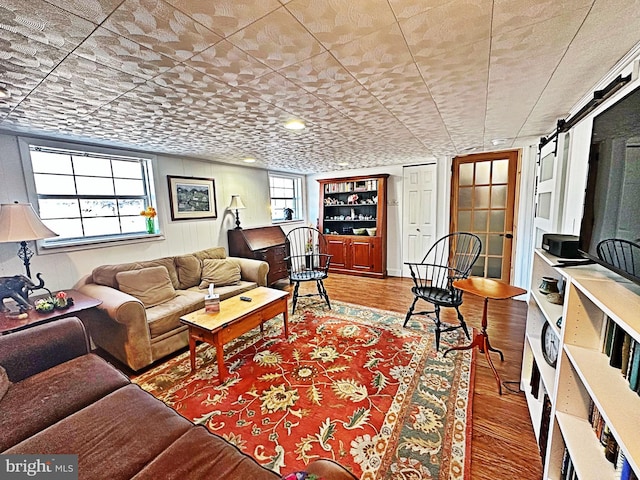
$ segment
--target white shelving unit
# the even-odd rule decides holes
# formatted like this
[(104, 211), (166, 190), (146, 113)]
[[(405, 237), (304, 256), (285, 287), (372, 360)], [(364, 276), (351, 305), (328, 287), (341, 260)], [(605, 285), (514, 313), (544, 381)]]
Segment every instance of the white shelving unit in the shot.
[[(553, 267), (556, 260), (541, 250), (535, 254), (532, 272), (532, 279), (528, 307), (528, 315), (524, 346), (521, 381), (521, 389), (525, 392), (536, 439), (539, 440), (544, 394), (547, 394), (553, 403), (555, 396), (555, 385), (556, 369), (547, 364), (543, 357), (541, 337), (543, 325), (548, 323), (559, 338), (561, 333), (557, 320), (563, 316), (563, 306), (549, 302), (543, 294), (537, 290), (543, 276), (549, 276), (562, 280), (561, 286), (566, 283), (566, 276)], [(534, 360), (540, 372), (540, 382), (537, 398), (533, 395), (530, 383)]]
[[(525, 391), (534, 430), (539, 440), (544, 394), (548, 395), (551, 402), (551, 414), (547, 440), (544, 446), (544, 479), (560, 480), (563, 454), (567, 450), (580, 480), (612, 480), (616, 477), (614, 465), (605, 458), (604, 450), (589, 421), (589, 408), (591, 401), (596, 406), (634, 471), (640, 471), (640, 396), (632, 390), (620, 370), (610, 366), (608, 357), (602, 353), (607, 319), (614, 321), (636, 340), (640, 342), (640, 287), (597, 265), (566, 268), (555, 268), (557, 259), (541, 250), (536, 250), (534, 257), (521, 380), (521, 389)], [(545, 321), (554, 327), (560, 341), (561, 348), (556, 368), (549, 366), (542, 355), (540, 335)], [(537, 290), (542, 276), (551, 276), (563, 281), (564, 305), (553, 305)], [(540, 370), (539, 398), (532, 396), (530, 384), (534, 359)], [(556, 320), (563, 317), (561, 329), (556, 328)]]

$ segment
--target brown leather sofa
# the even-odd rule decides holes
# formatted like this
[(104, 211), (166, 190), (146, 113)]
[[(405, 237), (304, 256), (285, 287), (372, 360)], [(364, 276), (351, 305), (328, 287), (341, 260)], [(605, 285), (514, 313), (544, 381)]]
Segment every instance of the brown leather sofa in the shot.
[[(222, 438), (209, 432), (205, 427), (195, 425), (127, 379), (122, 373), (98, 356), (89, 352), (89, 343), (83, 323), (74, 316), (0, 337), (0, 365), (7, 373), (0, 376), (0, 454), (78, 454), (79, 479), (218, 479), (238, 478), (276, 480), (279, 476), (263, 467)], [(356, 478), (332, 461), (322, 460), (309, 464), (309, 470), (328, 480), (346, 480)]]
[[(180, 323), (180, 317), (204, 307), (204, 297), (207, 292), (208, 279), (216, 280), (214, 292), (220, 295), (221, 300), (267, 284), (268, 263), (260, 260), (235, 257), (228, 257), (223, 247), (216, 247), (189, 254), (130, 263), (99, 266), (79, 280), (73, 288), (103, 302), (100, 306), (83, 314), (82, 319), (87, 324), (93, 343), (135, 371), (139, 370), (166, 356), (188, 345), (188, 328)], [(231, 268), (236, 268), (236, 276), (228, 272)]]

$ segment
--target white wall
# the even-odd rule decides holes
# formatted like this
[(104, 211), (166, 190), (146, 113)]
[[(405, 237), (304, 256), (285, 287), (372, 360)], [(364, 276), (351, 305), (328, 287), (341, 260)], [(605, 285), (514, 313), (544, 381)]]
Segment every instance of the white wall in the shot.
[[(98, 265), (148, 259), (185, 253), (215, 246), (227, 246), (226, 231), (235, 227), (235, 219), (232, 213), (226, 210), (233, 194), (240, 194), (247, 208), (239, 212), (243, 228), (271, 225), (269, 205), (268, 174), (265, 170), (221, 164), (217, 164), (191, 159), (158, 155), (154, 167), (154, 178), (156, 189), (159, 224), (164, 237), (139, 243), (115, 246), (105, 246), (64, 253), (37, 252), (32, 259), (32, 273), (41, 272), (48, 288), (52, 290), (71, 288), (79, 278)], [(167, 175), (189, 176), (214, 178), (218, 218), (214, 220), (171, 221), (169, 206)], [(28, 198), (18, 147), (18, 136), (9, 134), (0, 134), (0, 183), (3, 187), (0, 191), (0, 203), (27, 202)], [(18, 243), (0, 244), (0, 276), (7, 276), (25, 272), (21, 260), (17, 257)], [(35, 246), (32, 241), (30, 247), (35, 251)]]

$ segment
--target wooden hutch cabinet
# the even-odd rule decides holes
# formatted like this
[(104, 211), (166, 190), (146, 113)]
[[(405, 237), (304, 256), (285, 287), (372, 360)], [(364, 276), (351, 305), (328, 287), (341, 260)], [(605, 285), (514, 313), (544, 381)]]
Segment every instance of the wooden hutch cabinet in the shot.
[(267, 278), (268, 286), (281, 279), (288, 278), (288, 273), (285, 260), (286, 256), (286, 238), (284, 233), (279, 226), (270, 226), (268, 227), (245, 229), (234, 229), (228, 231), (229, 255), (244, 258), (252, 258), (265, 261), (269, 264), (269, 270)]
[(381, 278), (386, 277), (386, 247), (387, 228), (386, 224), (387, 187), (388, 174), (317, 180), (320, 184), (320, 209), (319, 226), (328, 241), (328, 253), (332, 255), (330, 271), (335, 272)]

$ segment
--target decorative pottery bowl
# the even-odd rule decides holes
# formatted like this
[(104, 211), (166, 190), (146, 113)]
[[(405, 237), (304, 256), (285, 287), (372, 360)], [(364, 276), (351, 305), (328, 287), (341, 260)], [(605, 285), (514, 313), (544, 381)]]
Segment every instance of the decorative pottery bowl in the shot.
[(50, 302), (39, 302), (35, 304), (35, 308), (37, 312), (43, 313), (47, 313), (53, 311), (55, 307), (55, 304)]
[(366, 228), (366, 231), (369, 236), (375, 236), (377, 231), (377, 228), (373, 227), (375, 228)]
[(353, 228), (353, 234), (356, 235), (366, 235), (366, 228)]

